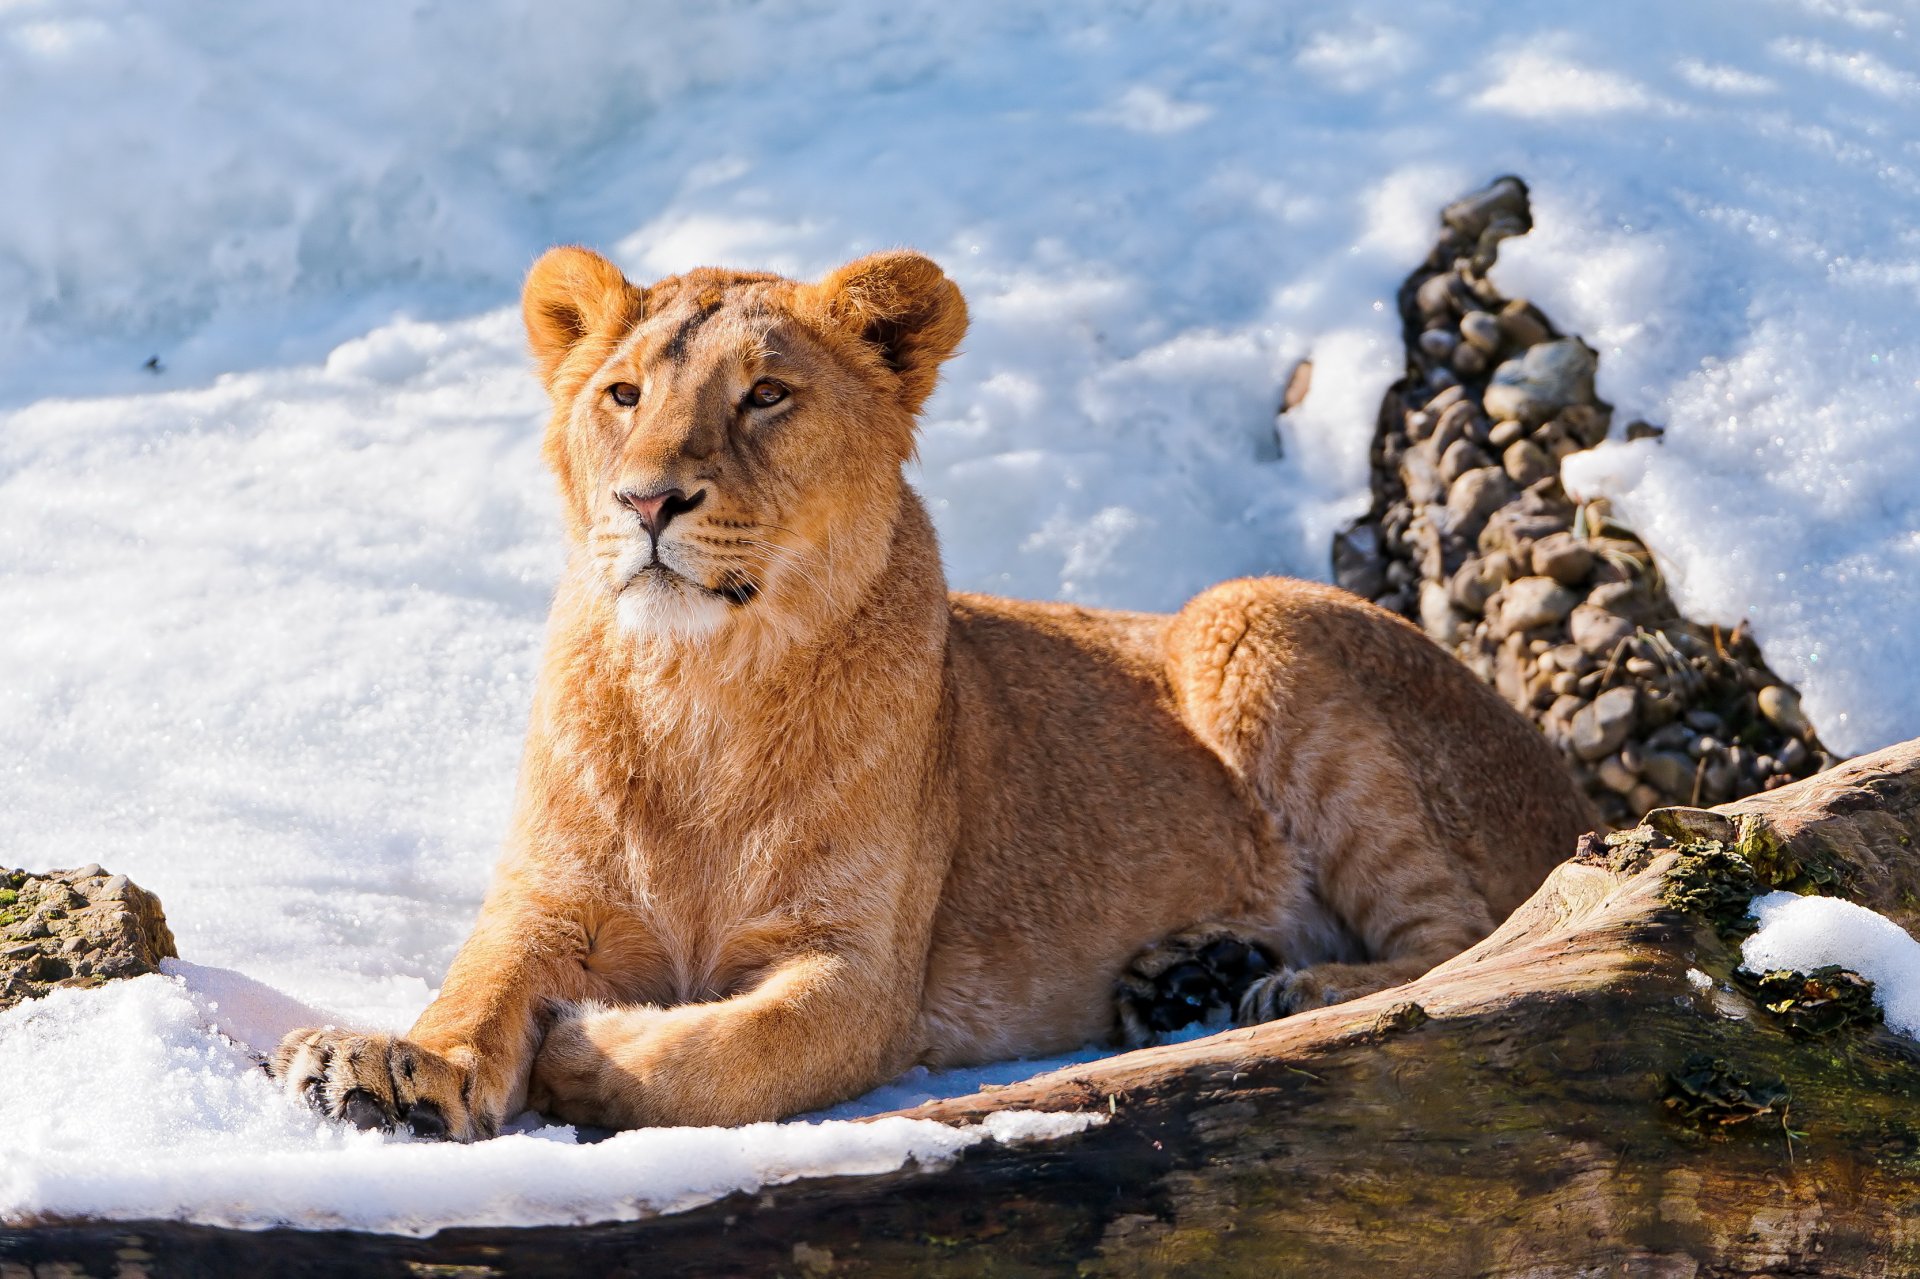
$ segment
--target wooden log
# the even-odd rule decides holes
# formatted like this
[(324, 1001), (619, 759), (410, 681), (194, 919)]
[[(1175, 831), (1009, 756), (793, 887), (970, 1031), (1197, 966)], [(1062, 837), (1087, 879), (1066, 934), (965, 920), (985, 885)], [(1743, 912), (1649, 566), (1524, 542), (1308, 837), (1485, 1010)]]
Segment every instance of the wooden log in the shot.
[(901, 1113), (961, 1123), (1004, 1109), (1095, 1110), (1106, 1122), (1073, 1138), (1020, 1147), (980, 1146), (943, 1168), (804, 1181), (641, 1222), (572, 1228), (447, 1230), (425, 1241), (339, 1232), (236, 1232), (163, 1223), (80, 1223), (0, 1234), (0, 1278), (21, 1279), (20, 1267), (64, 1264), (102, 1276), (130, 1263), (158, 1273), (997, 1275), (1080, 1274), (1611, 1276), (1920, 1274), (1920, 1044), (1875, 1024), (1850, 1024), (1822, 1037), (1800, 1037), (1735, 983), (1738, 933), (1727, 905), (1774, 884), (1845, 894), (1914, 928), (1920, 921), (1920, 740), (1719, 810), (1663, 810), (1628, 836), (1590, 840), (1491, 938), (1405, 987), (1276, 1023), (1121, 1056)]

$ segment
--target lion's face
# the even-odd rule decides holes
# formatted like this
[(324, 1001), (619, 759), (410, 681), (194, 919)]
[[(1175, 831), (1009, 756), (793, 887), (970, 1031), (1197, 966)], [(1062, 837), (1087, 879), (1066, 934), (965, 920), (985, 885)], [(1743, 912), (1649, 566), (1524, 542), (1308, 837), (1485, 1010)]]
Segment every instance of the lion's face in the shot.
[(636, 289), (605, 259), (578, 249), (557, 249), (535, 264), (524, 293), (529, 335), (555, 405), (545, 450), (563, 489), (571, 534), (626, 629), (663, 640), (695, 639), (739, 623), (795, 634), (851, 606), (882, 565), (900, 498), (900, 466), (912, 450), (914, 417), (966, 326), (959, 292), (928, 259), (909, 253), (876, 254), (809, 285), (765, 275), (701, 270)]

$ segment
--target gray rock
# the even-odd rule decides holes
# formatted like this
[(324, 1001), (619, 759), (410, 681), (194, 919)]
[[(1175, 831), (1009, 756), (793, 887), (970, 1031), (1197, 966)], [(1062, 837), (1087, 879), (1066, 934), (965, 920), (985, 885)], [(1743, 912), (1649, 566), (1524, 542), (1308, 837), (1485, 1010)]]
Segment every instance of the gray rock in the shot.
[(1450, 360), (1450, 364), (1456, 373), (1465, 378), (1476, 378), (1484, 375), (1490, 364), (1490, 358), (1486, 352), (1471, 343), (1463, 342), (1455, 347)]
[(1415, 306), (1422, 317), (1429, 320), (1451, 318), (1474, 302), (1473, 296), (1463, 280), (1454, 272), (1444, 271), (1429, 278), (1420, 285), (1415, 296)]
[(1591, 572), (1596, 558), (1588, 546), (1570, 533), (1555, 533), (1540, 540), (1533, 547), (1531, 561), (1534, 573), (1550, 577), (1564, 585), (1574, 587), (1583, 583)]
[(1588, 594), (1588, 603), (1636, 623), (1645, 624), (1653, 621), (1660, 610), (1640, 585), (1631, 581), (1603, 582)]
[(1503, 336), (1500, 321), (1493, 315), (1483, 310), (1471, 310), (1461, 317), (1459, 328), (1461, 337), (1487, 355), (1492, 355), (1499, 350)]
[(1444, 361), (1450, 357), (1459, 340), (1454, 331), (1446, 328), (1430, 328), (1420, 334), (1418, 344), (1424, 353), (1435, 360)]
[(1593, 353), (1575, 338), (1532, 345), (1520, 356), (1499, 365), (1483, 397), (1486, 412), (1496, 419), (1511, 419), (1531, 423), (1545, 422), (1566, 406), (1591, 400), (1596, 361)]
[(1649, 751), (1642, 762), (1641, 776), (1665, 795), (1675, 797), (1684, 803), (1691, 802), (1696, 766), (1695, 761), (1685, 754), (1669, 751)]
[(1369, 523), (1357, 523), (1335, 534), (1332, 550), (1332, 562), (1335, 584), (1367, 600), (1376, 600), (1385, 590), (1385, 563), (1381, 551), (1378, 527)]
[(1558, 467), (1551, 457), (1531, 440), (1520, 439), (1507, 446), (1502, 455), (1503, 468), (1518, 487), (1525, 488), (1541, 480), (1558, 473)]
[(1574, 751), (1583, 760), (1592, 761), (1611, 755), (1623, 744), (1634, 724), (1638, 702), (1638, 691), (1631, 687), (1616, 687), (1602, 693), (1574, 717), (1571, 728), (1571, 740)]
[(1482, 189), (1445, 206), (1441, 214), (1442, 223), (1471, 240), (1477, 240), (1495, 220), (1505, 218), (1531, 220), (1526, 186), (1516, 177), (1504, 176)]
[(1573, 609), (1569, 615), (1569, 635), (1572, 641), (1588, 652), (1604, 659), (1623, 641), (1631, 637), (1636, 631), (1634, 624), (1619, 616), (1591, 604), (1583, 603)]
[(1499, 468), (1487, 466), (1464, 472), (1456, 479), (1448, 490), (1447, 509), (1451, 529), (1462, 537), (1470, 539), (1477, 537), (1490, 514), (1512, 500), (1516, 492), (1511, 481)]
[(1579, 595), (1549, 578), (1538, 576), (1527, 576), (1510, 583), (1502, 592), (1498, 629), (1504, 634), (1511, 634), (1557, 623), (1565, 619), (1580, 601)]
[(1786, 742), (1776, 753), (1776, 760), (1782, 770), (1790, 773), (1799, 769), (1808, 760), (1809, 750), (1799, 738), (1789, 738)]
[(1638, 775), (1628, 767), (1620, 755), (1612, 755), (1600, 761), (1595, 770), (1596, 777), (1607, 789), (1624, 796), (1630, 794), (1638, 783)]

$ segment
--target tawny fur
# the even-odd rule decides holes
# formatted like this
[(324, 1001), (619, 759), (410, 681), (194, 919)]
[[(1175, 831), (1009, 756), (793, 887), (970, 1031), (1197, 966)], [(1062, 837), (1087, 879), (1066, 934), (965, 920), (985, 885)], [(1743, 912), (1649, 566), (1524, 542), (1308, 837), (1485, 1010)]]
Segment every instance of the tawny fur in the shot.
[[(557, 248), (533, 267), (524, 294), (532, 351), (555, 404), (544, 452), (561, 485), (571, 557), (556, 598), (507, 849), (477, 924), (434, 1000), (404, 1041), (330, 1030), (295, 1032), (275, 1057), (277, 1074), (333, 1114), (481, 1137), (529, 1102), (559, 1119), (603, 1125), (730, 1124), (780, 1117), (855, 1095), (916, 1062), (949, 1066), (1066, 1049), (1113, 1034), (1115, 980), (1137, 952), (1183, 929), (1225, 928), (1281, 958), (1260, 1006), (1281, 1013), (1408, 980), (1490, 932), (1594, 821), (1539, 734), (1403, 621), (1332, 588), (1275, 578), (1215, 586), (1169, 617), (947, 593), (927, 512), (902, 478), (919, 410), (966, 329), (965, 302), (936, 265), (910, 252), (868, 256), (815, 283), (705, 269), (640, 289), (589, 251)], [(698, 499), (651, 538), (633, 502), (670, 490)]]

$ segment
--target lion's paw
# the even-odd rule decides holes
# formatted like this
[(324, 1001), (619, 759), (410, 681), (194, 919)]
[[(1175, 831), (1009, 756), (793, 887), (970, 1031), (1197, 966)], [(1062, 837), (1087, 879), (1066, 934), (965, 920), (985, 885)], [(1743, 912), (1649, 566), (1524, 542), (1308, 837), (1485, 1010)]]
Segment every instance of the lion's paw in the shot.
[(391, 1130), (403, 1125), (421, 1139), (469, 1141), (494, 1134), (497, 1126), (468, 1105), (466, 1073), (438, 1054), (392, 1036), (352, 1032), (329, 1027), (297, 1030), (287, 1035), (271, 1058), (268, 1070), (287, 1092), (332, 1119), (353, 1124), (356, 1128)]
[(1121, 1038), (1129, 1047), (1150, 1044), (1168, 1033), (1196, 1023), (1226, 1022), (1249, 988), (1272, 971), (1273, 961), (1265, 949), (1218, 927), (1179, 933), (1145, 950), (1132, 961), (1118, 983), (1116, 999)]

